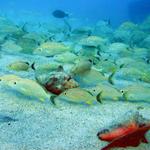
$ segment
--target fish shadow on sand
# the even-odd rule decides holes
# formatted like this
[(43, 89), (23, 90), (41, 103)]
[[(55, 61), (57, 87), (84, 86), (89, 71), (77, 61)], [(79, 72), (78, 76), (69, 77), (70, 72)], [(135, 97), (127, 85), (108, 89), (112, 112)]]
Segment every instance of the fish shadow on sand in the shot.
[(0, 114), (0, 123), (14, 122), (19, 121), (18, 119), (14, 118), (4, 114)]

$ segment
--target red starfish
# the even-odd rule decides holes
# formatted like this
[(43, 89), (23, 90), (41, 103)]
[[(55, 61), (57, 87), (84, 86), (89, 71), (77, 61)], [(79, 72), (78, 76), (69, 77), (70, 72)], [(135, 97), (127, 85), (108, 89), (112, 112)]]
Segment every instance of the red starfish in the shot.
[(120, 148), (118, 147), (125, 148), (129, 146), (134, 147), (140, 146), (139, 145), (142, 143), (148, 143), (147, 139), (145, 138), (145, 134), (146, 134), (149, 129), (150, 131), (150, 124), (147, 124), (139, 125), (135, 122), (133, 122), (129, 124), (118, 128), (108, 133), (98, 133), (98, 135), (99, 139), (110, 142), (107, 146), (101, 149), (102, 150), (111, 150), (111, 148)]

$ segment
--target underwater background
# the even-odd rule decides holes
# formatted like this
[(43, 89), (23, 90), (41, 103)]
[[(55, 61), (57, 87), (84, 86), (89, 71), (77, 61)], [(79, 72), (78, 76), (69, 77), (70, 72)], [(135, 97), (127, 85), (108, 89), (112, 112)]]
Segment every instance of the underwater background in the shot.
[(0, 150), (104, 150), (150, 150), (150, 49), (150, 0), (46, 0), (1, 0), (0, 3)]
[(24, 1), (16, 0), (6, 0), (0, 2), (1, 6), (0, 7), (2, 13), (8, 14), (14, 18), (16, 14), (20, 19), (24, 13), (25, 16), (25, 12), (29, 12), (32, 13), (28, 15), (28, 17), (32, 17), (29, 15), (37, 15), (37, 14), (43, 18), (43, 19), (51, 17), (51, 12), (56, 9), (61, 9), (70, 13), (75, 18), (79, 18), (85, 20), (89, 22), (94, 23), (99, 20), (110, 20), (114, 26), (118, 25), (122, 22), (128, 20), (138, 22), (142, 21), (143, 19), (149, 15), (150, 11), (150, 4), (149, 0), (127, 0), (123, 1), (115, 0), (112, 1), (108, 0), (93, 0), (95, 1), (87, 0), (42, 0), (44, 1), (38, 0), (28, 0)]

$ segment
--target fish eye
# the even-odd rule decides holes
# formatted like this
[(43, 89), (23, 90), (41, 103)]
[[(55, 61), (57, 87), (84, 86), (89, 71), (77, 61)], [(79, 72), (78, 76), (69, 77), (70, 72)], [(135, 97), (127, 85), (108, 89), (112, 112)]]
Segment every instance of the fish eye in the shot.
[(122, 91), (121, 89), (121, 93), (124, 93), (123, 89)]
[(3, 80), (1, 79), (0, 79), (1, 82)]
[(64, 93), (65, 95), (67, 94), (65, 93)]
[(140, 79), (139, 77), (139, 81), (142, 81), (141, 77)]
[(146, 61), (148, 65), (150, 62), (150, 60), (148, 59)]
[(16, 84), (16, 82), (13, 83)]
[(90, 59), (87, 60), (91, 63), (94, 62)]

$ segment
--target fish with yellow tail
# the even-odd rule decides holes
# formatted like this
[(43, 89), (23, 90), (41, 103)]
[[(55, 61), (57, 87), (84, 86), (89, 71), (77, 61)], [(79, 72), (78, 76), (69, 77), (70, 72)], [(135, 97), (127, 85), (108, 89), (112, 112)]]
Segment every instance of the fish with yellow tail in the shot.
[(99, 102), (97, 101), (95, 96), (91, 95), (93, 94), (88, 91), (81, 88), (71, 88), (73, 89), (69, 89), (60, 94), (57, 98), (62, 101), (63, 101), (74, 104), (84, 104), (91, 105)]
[(20, 61), (15, 61), (11, 63), (6, 67), (9, 69), (15, 71), (28, 71), (31, 67), (31, 69), (35, 70), (35, 66), (34, 68), (35, 63), (29, 64), (31, 63), (27, 62), (19, 60)]

